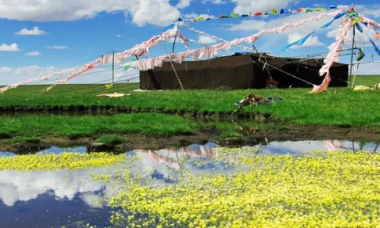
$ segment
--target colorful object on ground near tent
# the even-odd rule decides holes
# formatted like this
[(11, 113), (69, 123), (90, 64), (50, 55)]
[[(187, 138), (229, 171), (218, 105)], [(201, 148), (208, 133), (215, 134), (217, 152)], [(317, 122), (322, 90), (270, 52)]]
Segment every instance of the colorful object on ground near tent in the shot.
[[(214, 16), (207, 18), (206, 21), (217, 19), (233, 18), (237, 18), (241, 17), (242, 18), (253, 17), (262, 16), (275, 15), (292, 14), (296, 14), (306, 12), (304, 13), (315, 12), (327, 11), (329, 10), (339, 8), (336, 6), (332, 5), (327, 8), (301, 8), (296, 10), (286, 9), (288, 10), (282, 9), (281, 8), (280, 13), (279, 13), (277, 9), (273, 8), (271, 13), (266, 11), (264, 14), (263, 11), (258, 11), (253, 14), (246, 14), (238, 15), (240, 14), (231, 13), (229, 17), (229, 15), (221, 15), (218, 17), (214, 17)], [(177, 20), (185, 21), (192, 21), (190, 22), (204, 21), (205, 19), (205, 18), (201, 17), (196, 17), (198, 18), (186, 19), (182, 19), (180, 18), (176, 20), (179, 21)], [(357, 14), (354, 12), (352, 12), (352, 16), (353, 15)]]
[(107, 84), (106, 86), (105, 84), (105, 89), (108, 90), (112, 88), (113, 86), (113, 84)]
[(279, 85), (279, 81), (270, 79), (267, 79), (266, 81), (266, 85)]
[(359, 85), (355, 86), (353, 90), (356, 91), (360, 91), (373, 90), (377, 90), (378, 86), (378, 84), (377, 84), (374, 86), (370, 87), (362, 85)]
[(250, 94), (244, 99), (238, 102), (235, 102), (235, 106), (236, 105), (240, 107), (241, 107), (247, 104), (250, 104), (250, 106), (255, 105), (255, 106), (268, 104), (276, 102), (281, 100), (283, 99), (279, 97), (274, 99), (271, 97), (265, 98), (261, 95), (254, 95)]
[(117, 93), (114, 93), (110, 94), (100, 94), (96, 96), (99, 97), (103, 97), (118, 98), (127, 96), (131, 96), (131, 94)]

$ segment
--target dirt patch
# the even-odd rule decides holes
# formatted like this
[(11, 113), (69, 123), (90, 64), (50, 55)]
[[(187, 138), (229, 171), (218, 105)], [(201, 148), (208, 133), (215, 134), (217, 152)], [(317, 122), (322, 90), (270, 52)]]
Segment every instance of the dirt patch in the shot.
[(42, 138), (40, 143), (34, 144), (6, 144), (4, 140), (0, 141), (0, 151), (10, 151), (19, 154), (23, 154), (32, 153), (46, 149), (52, 146), (65, 147), (86, 146), (89, 152), (123, 152), (135, 150), (135, 149), (154, 150), (177, 147), (182, 147), (194, 144), (204, 145), (208, 142), (213, 142), (221, 146), (237, 147), (244, 146), (251, 146), (274, 141), (292, 141), (315, 140), (321, 140), (325, 139), (334, 140), (363, 141), (368, 141), (380, 143), (380, 131), (373, 130), (369, 129), (340, 127), (318, 126), (288, 126), (282, 129), (272, 129), (258, 130), (254, 133), (248, 134), (242, 137), (230, 138), (222, 138), (217, 130), (212, 126), (203, 128), (193, 135), (180, 135), (165, 137), (148, 137), (138, 134), (120, 135), (125, 138), (124, 144), (116, 145), (95, 144), (95, 139), (101, 135), (75, 139), (69, 139), (50, 137)]

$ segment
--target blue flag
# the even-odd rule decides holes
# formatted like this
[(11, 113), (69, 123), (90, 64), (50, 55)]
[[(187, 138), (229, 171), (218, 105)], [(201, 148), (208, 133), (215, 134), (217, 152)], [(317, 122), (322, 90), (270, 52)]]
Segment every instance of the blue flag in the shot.
[(377, 54), (380, 55), (380, 51), (377, 47), (375, 43), (370, 39), (369, 39), (373, 46)]
[(282, 47), (282, 51), (288, 51), (291, 46), (296, 45), (300, 45), (304, 44), (307, 39), (315, 32), (313, 30), (313, 32), (302, 38), (301, 39), (294, 42), (290, 44), (289, 44), (283, 48)]
[(356, 22), (356, 28), (362, 33), (363, 33), (363, 29), (358, 22), (357, 24)]

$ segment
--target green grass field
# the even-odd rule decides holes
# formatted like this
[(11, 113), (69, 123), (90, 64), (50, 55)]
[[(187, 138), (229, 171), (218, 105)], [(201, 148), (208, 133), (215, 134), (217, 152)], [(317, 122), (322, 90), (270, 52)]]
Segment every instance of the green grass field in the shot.
[[(372, 86), (377, 83), (380, 83), (380, 75), (359, 75), (356, 77), (355, 84), (355, 85), (359, 85)], [(352, 80), (353, 82), (353, 79)]]
[[(189, 90), (137, 92), (132, 91), (138, 87), (138, 83), (131, 84), (117, 85), (116, 92), (132, 93), (132, 96), (120, 98), (99, 98), (95, 95), (104, 92), (104, 85), (62, 85), (47, 93), (37, 92), (46, 86), (22, 86), (0, 95), (0, 106), (27, 106), (31, 107), (42, 106), (64, 106), (79, 105), (88, 106), (107, 105), (140, 108), (159, 108), (169, 110), (226, 112), (234, 112), (237, 108), (235, 102), (245, 98), (247, 94), (260, 94), (266, 97), (280, 97), (284, 100), (273, 104), (256, 107), (243, 107), (246, 112), (260, 112), (272, 114), (281, 120), (291, 124), (349, 125), (355, 127), (361, 127), (380, 128), (380, 113), (378, 109), (380, 102), (380, 90), (374, 91), (353, 91), (347, 88), (331, 88), (326, 92), (318, 94), (309, 94), (310, 88), (304, 89), (264, 89), (260, 90), (254, 89), (226, 91), (198, 90)], [(360, 77), (361, 82), (365, 79)]]
[(9, 90), (3, 94), (18, 95), (65, 95), (74, 93), (77, 94), (94, 94), (118, 92), (129, 92), (139, 88), (139, 83), (125, 83), (121, 84), (115, 84), (114, 89), (106, 90), (104, 84), (75, 84), (57, 85), (52, 89), (48, 92), (44, 92), (49, 85), (32, 85), (20, 86), (17, 88)]
[(35, 115), (17, 116), (0, 116), (0, 139), (4, 139), (9, 144), (26, 142), (31, 143), (37, 143), (41, 137), (49, 137), (47, 136), (74, 138), (91, 137), (95, 135), (101, 136), (96, 141), (112, 145), (122, 143), (124, 139), (117, 134), (138, 134), (155, 137), (157, 136), (186, 135), (196, 133), (202, 127), (208, 127), (215, 126), (222, 137), (239, 137), (244, 135), (240, 127), (260, 129), (269, 129), (269, 125), (255, 123), (251, 121), (239, 121), (239, 125), (230, 121), (226, 122), (203, 122), (190, 120), (180, 116), (151, 113), (145, 113), (141, 114), (119, 114), (104, 116), (97, 115), (95, 116), (88, 115), (84, 116), (59, 116), (53, 115), (39, 116)]

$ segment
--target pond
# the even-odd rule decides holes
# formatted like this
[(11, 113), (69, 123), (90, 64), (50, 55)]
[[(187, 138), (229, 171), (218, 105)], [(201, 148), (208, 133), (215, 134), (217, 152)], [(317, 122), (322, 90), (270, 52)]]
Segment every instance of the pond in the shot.
[[(110, 207), (108, 203), (102, 201), (103, 197), (111, 197), (119, 191), (112, 183), (95, 181), (92, 175), (102, 173), (111, 175), (118, 170), (113, 167), (108, 169), (96, 168), (98, 169), (76, 170), (38, 171), (28, 172), (0, 171), (0, 219), (2, 228), (13, 227), (21, 228), (68, 227), (84, 227), (87, 223), (101, 227), (111, 226), (110, 220), (111, 212), (119, 209)], [(204, 145), (191, 145), (181, 148), (155, 150), (136, 150), (125, 152), (129, 156), (139, 158), (133, 165), (127, 167), (132, 174), (150, 178), (146, 185), (170, 185), (185, 181), (180, 177), (182, 172), (186, 172), (196, 176), (202, 173), (208, 173), (212, 175), (233, 173), (245, 167), (231, 164), (226, 157), (220, 158), (217, 144), (211, 142)], [(363, 149), (374, 152), (378, 152), (378, 145), (373, 143), (327, 140), (321, 141), (269, 142), (265, 145), (259, 145), (252, 147), (242, 147), (255, 152), (245, 156), (256, 156), (270, 154), (287, 154), (297, 156), (302, 156), (313, 150), (335, 151), (341, 149), (355, 151)], [(46, 150), (38, 152), (37, 155), (53, 153), (58, 154), (65, 152), (76, 153), (87, 153), (87, 147), (67, 148), (52, 147)], [(1, 157), (18, 156), (10, 152), (0, 152)]]

